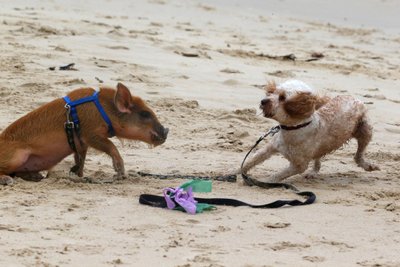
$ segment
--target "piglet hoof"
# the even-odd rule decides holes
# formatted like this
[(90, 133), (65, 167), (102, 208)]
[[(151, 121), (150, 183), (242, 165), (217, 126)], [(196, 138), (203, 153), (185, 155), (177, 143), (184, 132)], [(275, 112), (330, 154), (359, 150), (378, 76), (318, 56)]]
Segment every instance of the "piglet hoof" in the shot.
[(74, 174), (78, 175), (79, 166), (78, 165), (74, 165), (74, 166), (70, 168), (70, 173), (74, 173)]
[(366, 164), (369, 166), (364, 170), (369, 171), (375, 171), (380, 170), (379, 166), (371, 163)]
[(19, 177), (24, 180), (29, 181), (37, 182), (41, 181), (44, 177), (38, 172), (25, 172), (21, 173), (16, 173), (16, 176)]
[(9, 177), (11, 176), (1, 175), (0, 178), (0, 185), (12, 185), (14, 182), (13, 178)]

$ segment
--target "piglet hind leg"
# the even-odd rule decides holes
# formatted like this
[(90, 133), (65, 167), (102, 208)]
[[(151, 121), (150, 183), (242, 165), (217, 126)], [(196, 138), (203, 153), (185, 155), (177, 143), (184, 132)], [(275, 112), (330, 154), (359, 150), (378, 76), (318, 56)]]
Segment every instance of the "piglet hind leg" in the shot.
[(29, 149), (23, 149), (18, 143), (14, 142), (6, 142), (1, 140), (0, 143), (0, 185), (11, 185), (14, 181), (10, 174), (13, 173), (29, 159), (30, 153)]
[(7, 175), (3, 175), (5, 174), (1, 175), (0, 173), (0, 185), (10, 185), (14, 183), (14, 179), (11, 177)]
[(126, 178), (124, 164), (123, 160), (118, 150), (115, 146), (109, 139), (103, 137), (97, 136), (95, 136), (91, 138), (88, 138), (88, 145), (109, 155), (112, 159), (114, 169), (116, 172), (116, 176), (115, 174), (114, 179), (118, 180)]

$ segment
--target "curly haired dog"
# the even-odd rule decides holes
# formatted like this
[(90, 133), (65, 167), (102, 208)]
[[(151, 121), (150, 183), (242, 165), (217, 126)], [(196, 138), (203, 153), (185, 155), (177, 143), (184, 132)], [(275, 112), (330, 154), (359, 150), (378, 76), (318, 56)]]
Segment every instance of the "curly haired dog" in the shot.
[(314, 161), (313, 169), (305, 176), (309, 178), (316, 177), (321, 165), (320, 161), (323, 156), (339, 148), (353, 137), (358, 141), (358, 148), (354, 158), (357, 165), (367, 171), (379, 170), (378, 166), (364, 160), (364, 152), (372, 136), (372, 126), (367, 122), (366, 108), (362, 102), (350, 96), (337, 96), (333, 98), (318, 96), (315, 91), (306, 84), (297, 80), (290, 80), (281, 84), (269, 83), (266, 87), (266, 98), (262, 99), (260, 106), (265, 117), (273, 119), (280, 123), (280, 130), (265, 147), (256, 152), (254, 156), (243, 166), (242, 172), (246, 173), (253, 167), (261, 163), (274, 154), (280, 153), (291, 163), (288, 167), (273, 175), (269, 182), (278, 182), (291, 176), (305, 172), (308, 167), (310, 161)]

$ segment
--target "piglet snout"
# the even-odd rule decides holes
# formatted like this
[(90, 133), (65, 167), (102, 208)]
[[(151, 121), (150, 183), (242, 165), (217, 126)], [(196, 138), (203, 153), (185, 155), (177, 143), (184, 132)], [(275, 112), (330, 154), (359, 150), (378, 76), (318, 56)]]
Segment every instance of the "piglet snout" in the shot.
[(169, 132), (169, 128), (166, 128), (162, 127), (164, 128), (163, 132), (163, 136), (164, 140), (166, 140)]
[(164, 128), (161, 124), (159, 127), (157, 127), (156, 131), (152, 131), (152, 140), (154, 145), (159, 145), (165, 142), (166, 141), (169, 130), (168, 128)]

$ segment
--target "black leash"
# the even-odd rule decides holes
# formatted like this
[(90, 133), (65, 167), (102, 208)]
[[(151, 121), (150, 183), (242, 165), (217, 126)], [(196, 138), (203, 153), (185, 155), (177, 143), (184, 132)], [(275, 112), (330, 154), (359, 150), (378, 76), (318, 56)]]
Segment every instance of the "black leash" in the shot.
[(171, 178), (182, 179), (203, 180), (213, 180), (231, 182), (235, 182), (238, 180), (237, 179), (236, 175), (231, 175), (207, 176), (187, 175), (182, 175), (176, 174), (166, 175), (141, 172), (140, 171), (136, 173), (141, 176), (145, 176), (154, 177), (160, 179), (167, 179)]
[[(240, 206), (247, 206), (253, 208), (259, 208), (263, 209), (278, 208), (286, 205), (293, 206), (297, 206), (308, 205), (314, 203), (316, 199), (316, 195), (312, 192), (307, 191), (301, 192), (294, 186), (286, 183), (272, 183), (262, 182), (254, 179), (242, 172), (241, 174), (246, 184), (251, 186), (256, 185), (265, 188), (282, 188), (293, 190), (297, 195), (307, 198), (303, 201), (297, 200), (298, 199), (290, 200), (279, 200), (269, 203), (261, 205), (254, 205), (234, 199), (224, 198), (194, 198), (199, 203), (204, 203), (212, 205), (220, 205), (237, 207)], [(152, 195), (148, 194), (142, 194), (139, 198), (139, 203), (142, 204), (162, 208), (166, 208), (167, 204), (163, 196)], [(279, 125), (272, 128), (258, 139), (255, 144), (246, 155), (241, 165), (241, 170), (246, 160), (249, 155), (260, 142), (270, 135), (272, 136), (281, 130), (281, 126)], [(152, 176), (165, 179), (169, 177), (178, 178), (197, 179), (201, 178), (209, 179), (210, 177), (189, 176), (183, 175), (157, 175), (146, 173), (138, 172), (139, 175), (146, 176)], [(306, 127), (309, 123), (302, 125), (302, 127)], [(229, 177), (227, 176), (218, 176), (221, 177)], [(236, 175), (235, 177), (234, 181), (236, 181)], [(224, 181), (228, 181), (225, 178)]]

